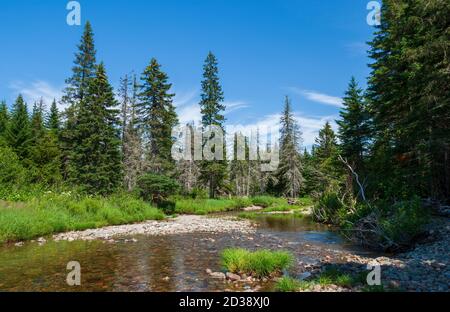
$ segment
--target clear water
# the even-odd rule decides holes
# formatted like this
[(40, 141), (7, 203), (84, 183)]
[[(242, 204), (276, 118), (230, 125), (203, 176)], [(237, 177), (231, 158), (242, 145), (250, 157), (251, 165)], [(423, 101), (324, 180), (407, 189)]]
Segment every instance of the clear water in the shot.
[[(177, 291), (206, 291), (245, 290), (244, 285), (235, 285), (219, 280), (211, 279), (205, 271), (208, 268), (214, 271), (220, 271), (220, 252), (226, 247), (240, 247), (252, 249), (267, 248), (274, 250), (290, 250), (298, 261), (315, 263), (325, 254), (327, 249), (353, 249), (328, 227), (315, 224), (307, 220), (292, 217), (263, 216), (257, 220), (259, 227), (255, 234), (230, 233), (226, 234), (188, 234), (157, 237), (139, 235), (134, 237), (138, 242), (125, 241), (131, 237), (123, 237), (112, 243), (101, 241), (48, 242), (42, 245), (30, 242), (21, 247), (12, 245), (0, 247), (0, 291)], [(81, 266), (81, 286), (68, 286), (65, 280), (69, 271), (66, 267), (69, 261), (78, 261)], [(261, 290), (271, 290), (273, 285), (269, 282), (261, 285)]]

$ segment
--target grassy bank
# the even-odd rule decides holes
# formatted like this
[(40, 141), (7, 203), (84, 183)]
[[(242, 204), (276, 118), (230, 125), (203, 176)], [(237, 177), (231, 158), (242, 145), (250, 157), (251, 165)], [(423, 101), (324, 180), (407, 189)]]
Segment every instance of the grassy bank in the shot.
[(126, 195), (119, 195), (106, 198), (100, 197), (83, 197), (65, 193), (61, 194), (47, 194), (24, 203), (0, 202), (0, 243), (15, 241), (26, 240), (54, 233), (103, 227), (109, 225), (117, 225), (137, 222), (147, 220), (160, 220), (164, 218), (164, 214), (159, 210), (142, 201)]
[(258, 206), (263, 208), (262, 212), (274, 212), (278, 211), (281, 212), (295, 210), (300, 210), (313, 204), (311, 198), (303, 198), (298, 200), (296, 204), (290, 206), (285, 198), (277, 198), (269, 196), (258, 196), (250, 198), (241, 198), (219, 199), (211, 200), (213, 199), (193, 199), (176, 197), (171, 200), (175, 202), (175, 213), (182, 214), (190, 214), (203, 215), (213, 213), (232, 211), (252, 206)]
[(373, 291), (377, 292), (384, 291), (383, 286), (368, 286), (366, 282), (367, 273), (356, 274), (352, 274), (340, 271), (340, 270), (334, 267), (329, 267), (322, 272), (322, 273), (310, 280), (305, 280), (301, 281), (290, 277), (284, 277), (279, 280), (275, 286), (275, 290), (281, 292), (290, 292), (311, 291), (317, 284), (323, 288), (333, 285), (349, 289), (356, 287), (359, 287), (361, 291)]
[(278, 273), (292, 265), (294, 258), (290, 253), (282, 251), (274, 252), (267, 250), (260, 250), (253, 252), (248, 251), (244, 249), (227, 249), (222, 252), (221, 257), (222, 266), (229, 272), (239, 274), (245, 274), (254, 276), (260, 278), (270, 276), (271, 274)]
[[(112, 225), (118, 225), (139, 222), (147, 220), (159, 220), (164, 218), (164, 213), (160, 210), (143, 201), (129, 195), (116, 195), (108, 197), (97, 197), (81, 195), (76, 192), (46, 192), (37, 188), (23, 191), (7, 192), (1, 196), (0, 205), (0, 243), (32, 239), (41, 236), (68, 231), (89, 229)], [(175, 203), (175, 214), (193, 214), (200, 215), (237, 210), (254, 205), (264, 207), (264, 210), (276, 210), (283, 211), (284, 207), (293, 209), (299, 206), (290, 206), (285, 199), (266, 196), (260, 196), (252, 198), (210, 199), (194, 199), (179, 197), (171, 198)]]

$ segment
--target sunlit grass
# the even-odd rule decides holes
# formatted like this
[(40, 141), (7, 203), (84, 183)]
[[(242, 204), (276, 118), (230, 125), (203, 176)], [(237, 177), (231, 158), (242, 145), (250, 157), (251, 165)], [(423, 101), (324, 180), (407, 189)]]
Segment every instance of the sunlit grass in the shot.
[(252, 275), (258, 277), (265, 277), (274, 273), (278, 273), (285, 269), (289, 268), (292, 265), (294, 258), (289, 252), (281, 251), (260, 250), (253, 252), (244, 249), (232, 248), (231, 249), (227, 249), (222, 252), (221, 257), (222, 266), (228, 271), (234, 273)]
[(49, 194), (23, 203), (16, 203), (13, 205), (4, 205), (0, 206), (0, 242), (27, 240), (42, 236), (60, 232), (75, 230), (80, 230), (103, 227), (103, 226), (124, 224), (149, 220), (159, 220), (164, 219), (164, 215), (161, 211), (142, 201), (126, 195), (119, 195), (106, 198), (102, 197), (89, 197), (55, 194)]

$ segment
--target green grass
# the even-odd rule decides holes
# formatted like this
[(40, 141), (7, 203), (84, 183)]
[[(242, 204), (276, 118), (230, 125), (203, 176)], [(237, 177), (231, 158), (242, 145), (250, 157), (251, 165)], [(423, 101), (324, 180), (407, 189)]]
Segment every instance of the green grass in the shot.
[(265, 208), (266, 208), (277, 205), (287, 204), (287, 203), (286, 199), (282, 198), (278, 198), (269, 196), (258, 196), (251, 198), (252, 205), (259, 206)]
[(262, 217), (279, 218), (281, 219), (286, 218), (303, 218), (306, 216), (300, 212), (296, 211), (294, 213), (284, 214), (266, 214), (259, 212), (243, 212), (238, 215), (239, 218), (248, 219), (254, 220)]
[(126, 195), (118, 195), (107, 198), (75, 196), (68, 193), (64, 194), (54, 194), (50, 193), (24, 203), (4, 204), (0, 203), (0, 242), (8, 242), (31, 239), (42, 236), (60, 232), (97, 228), (109, 225), (117, 225), (150, 220), (159, 220), (164, 219), (164, 215), (161, 211), (142, 201)]
[(223, 250), (221, 257), (221, 262), (223, 267), (229, 272), (234, 273), (251, 275), (260, 278), (269, 276), (273, 274), (279, 273), (283, 270), (288, 268), (292, 265), (294, 258), (290, 253), (282, 251), (275, 252), (267, 250), (260, 250), (253, 252), (243, 249), (233, 248)]
[(311, 283), (310, 282), (302, 281), (289, 277), (282, 277), (277, 283), (275, 287), (275, 290), (279, 292), (295, 292), (308, 289), (311, 285)]
[(288, 205), (287, 200), (283, 198), (277, 198), (269, 196), (258, 196), (250, 198), (213, 199), (197, 199), (178, 197), (171, 199), (176, 202), (175, 213), (180, 214), (184, 214), (207, 215), (205, 214), (233, 211), (252, 206), (259, 206), (265, 208), (261, 211), (266, 212), (299, 210), (305, 207), (303, 204), (309, 202), (310, 198), (305, 198), (299, 199), (299, 205), (293, 205), (295, 206)]
[[(354, 287), (358, 285), (364, 285), (366, 282), (366, 273), (356, 274), (351, 274), (343, 272), (334, 266), (330, 266), (317, 276), (311, 280), (305, 281), (300, 281), (296, 279), (289, 277), (284, 277), (278, 281), (275, 287), (275, 291), (286, 292), (292, 292), (308, 290), (317, 285), (324, 287), (331, 285), (339, 286), (345, 288), (350, 288)], [(370, 287), (366, 285), (362, 290), (365, 291), (379, 291), (383, 287), (376, 288)]]
[(249, 200), (236, 198), (237, 199), (191, 199), (177, 198), (176, 200), (175, 213), (180, 214), (185, 214), (206, 215), (204, 214), (223, 212), (231, 211), (247, 207), (252, 205)]

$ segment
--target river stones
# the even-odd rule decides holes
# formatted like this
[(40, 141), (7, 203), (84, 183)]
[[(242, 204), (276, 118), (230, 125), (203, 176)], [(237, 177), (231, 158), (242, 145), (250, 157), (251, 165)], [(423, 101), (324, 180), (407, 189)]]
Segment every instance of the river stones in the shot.
[(241, 276), (238, 275), (230, 272), (228, 272), (227, 271), (226, 276), (230, 281), (239, 281), (241, 280)]

